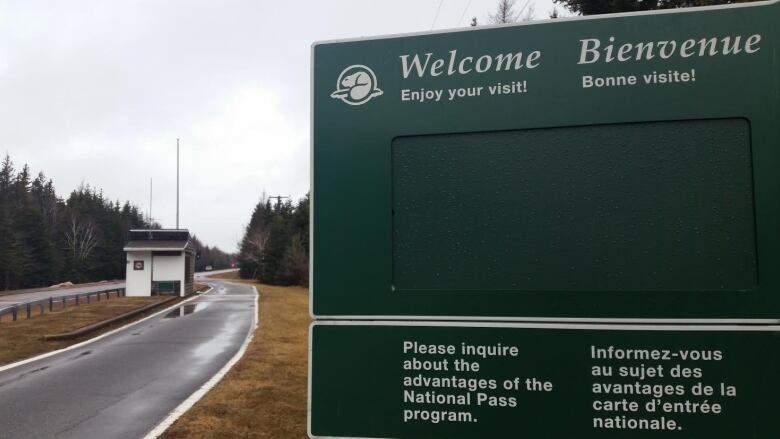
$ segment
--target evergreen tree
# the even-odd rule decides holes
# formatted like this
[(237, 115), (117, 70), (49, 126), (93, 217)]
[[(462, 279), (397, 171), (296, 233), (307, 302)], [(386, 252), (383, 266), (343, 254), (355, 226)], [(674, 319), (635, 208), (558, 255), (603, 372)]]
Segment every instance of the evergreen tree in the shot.
[(271, 284), (285, 284), (284, 277), (282, 274), (283, 268), (282, 263), (284, 254), (290, 239), (290, 225), (284, 215), (277, 211), (272, 220), (269, 229), (269, 236), (265, 247), (262, 253), (262, 270), (259, 279)]
[(274, 206), (264, 194), (256, 206), (241, 242), (238, 258), (241, 277), (255, 279), (265, 283), (283, 285), (299, 284), (308, 286), (309, 246), (309, 208), (310, 200), (308, 194), (295, 205), (290, 201), (283, 203), (278, 201)]
[(16, 270), (17, 252), (17, 243), (14, 235), (13, 224), (13, 192), (12, 194), (15, 171), (9, 155), (6, 155), (0, 168), (0, 289), (10, 289), (13, 281), (13, 274)]
[(269, 226), (272, 214), (272, 207), (270, 202), (265, 193), (263, 193), (253, 212), (249, 223), (246, 228), (245, 233), (240, 245), (238, 262), (240, 276), (245, 279), (258, 279), (258, 273), (262, 273), (262, 253), (268, 238)]
[(308, 285), (309, 273), (309, 268), (308, 247), (303, 244), (301, 234), (295, 233), (291, 238), (282, 256), (279, 279), (279, 283), (286, 285)]

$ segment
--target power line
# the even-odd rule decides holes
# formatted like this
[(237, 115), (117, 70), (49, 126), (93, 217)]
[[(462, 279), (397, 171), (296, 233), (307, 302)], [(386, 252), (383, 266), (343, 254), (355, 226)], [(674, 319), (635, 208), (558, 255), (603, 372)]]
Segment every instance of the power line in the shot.
[(277, 201), (277, 205), (280, 205), (281, 203), (281, 199), (287, 199), (292, 198), (289, 196), (270, 196), (269, 199), (276, 199)]
[(432, 24), (430, 30), (433, 30), (434, 27), (438, 18), (442, 5), (444, 0), (440, 0), (439, 4), (437, 8), (435, 16)]
[(468, 0), (467, 4), (466, 5), (458, 22), (457, 26), (460, 26), (464, 17), (470, 6), (472, 2), (472, 0)]

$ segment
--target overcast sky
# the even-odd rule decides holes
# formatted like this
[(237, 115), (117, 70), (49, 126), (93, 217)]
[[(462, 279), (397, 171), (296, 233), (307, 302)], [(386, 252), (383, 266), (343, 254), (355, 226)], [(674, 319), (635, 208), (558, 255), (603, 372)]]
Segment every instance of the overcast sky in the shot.
[[(147, 213), (149, 204), (149, 179), (154, 178), (153, 217), (165, 227), (175, 227), (175, 138), (181, 138), (181, 226), (190, 229), (206, 243), (234, 252), (253, 208), (263, 190), (270, 194), (300, 198), (309, 190), (309, 104), (310, 46), (313, 41), (467, 26), (473, 15), (483, 24), (498, 0), (380, 0), (276, 1), (196, 0), (28, 1), (9, 0), (0, 2), (0, 153), (8, 152), (18, 168), (28, 162), (33, 172), (44, 171), (54, 182), (60, 196), (65, 197), (82, 182), (101, 188), (109, 199), (129, 200)], [(553, 7), (551, 0), (534, 0), (536, 18), (546, 18)]]

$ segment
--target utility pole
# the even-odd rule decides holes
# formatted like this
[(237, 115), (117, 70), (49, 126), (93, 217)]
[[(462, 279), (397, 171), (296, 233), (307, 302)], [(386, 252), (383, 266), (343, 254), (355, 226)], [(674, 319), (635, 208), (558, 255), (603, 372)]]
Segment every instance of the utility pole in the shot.
[(277, 206), (281, 204), (281, 199), (288, 199), (292, 197), (288, 196), (270, 196), (269, 199), (276, 199), (277, 201)]
[(177, 138), (176, 151), (176, 229), (179, 229), (179, 138)]

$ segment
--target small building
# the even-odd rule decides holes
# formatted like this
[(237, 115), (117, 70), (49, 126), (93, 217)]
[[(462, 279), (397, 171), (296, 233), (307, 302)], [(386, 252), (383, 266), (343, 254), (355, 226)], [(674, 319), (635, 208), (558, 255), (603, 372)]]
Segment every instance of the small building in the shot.
[(128, 241), (124, 248), (127, 253), (126, 282), (126, 296), (149, 296), (159, 294), (168, 294), (184, 296), (193, 293), (195, 256), (195, 252), (190, 240), (189, 230), (184, 229), (151, 229), (147, 230), (130, 230), (128, 234)]

